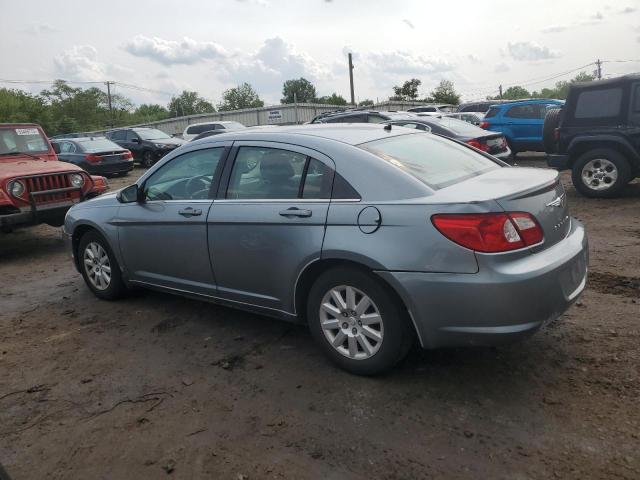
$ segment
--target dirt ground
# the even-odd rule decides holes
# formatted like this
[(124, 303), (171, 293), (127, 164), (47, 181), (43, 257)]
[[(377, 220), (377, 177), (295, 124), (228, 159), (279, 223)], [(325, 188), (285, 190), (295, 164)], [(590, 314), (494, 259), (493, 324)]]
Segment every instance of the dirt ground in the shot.
[[(572, 213), (587, 225), (591, 246), (590, 279), (584, 296), (562, 318), (527, 341), (510, 347), (416, 351), (388, 376), (361, 379), (338, 370), (323, 358), (304, 328), (218, 306), (147, 291), (114, 304), (94, 298), (70, 263), (58, 229), (42, 226), (0, 235), (0, 461), (14, 479), (151, 479), (166, 478), (263, 479), (411, 479), (434, 478), (505, 479), (640, 478), (640, 182), (630, 185), (623, 199), (593, 200), (578, 196), (565, 176)], [(124, 179), (111, 180), (113, 187), (131, 183), (141, 171), (137, 170)], [(520, 159), (519, 164), (544, 166), (542, 158)]]

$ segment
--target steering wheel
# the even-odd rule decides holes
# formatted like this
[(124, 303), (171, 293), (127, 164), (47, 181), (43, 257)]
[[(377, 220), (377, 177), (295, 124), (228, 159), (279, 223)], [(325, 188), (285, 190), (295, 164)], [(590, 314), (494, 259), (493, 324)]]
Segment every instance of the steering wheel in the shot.
[(184, 189), (186, 196), (191, 199), (206, 199), (210, 190), (211, 180), (208, 176), (204, 175), (193, 177), (186, 181)]

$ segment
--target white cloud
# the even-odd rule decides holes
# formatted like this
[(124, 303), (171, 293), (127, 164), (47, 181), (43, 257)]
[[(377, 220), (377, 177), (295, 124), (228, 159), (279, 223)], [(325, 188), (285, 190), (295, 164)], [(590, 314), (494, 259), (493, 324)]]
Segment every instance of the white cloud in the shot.
[(569, 26), (565, 24), (554, 24), (546, 27), (542, 29), (541, 30), (542, 33), (557, 33), (565, 31), (569, 28)]
[(377, 52), (370, 52), (362, 55), (364, 61), (368, 67), (387, 74), (411, 75), (430, 74), (451, 71), (455, 69), (455, 64), (443, 58), (433, 57), (426, 57), (419, 55), (415, 55), (407, 51), (395, 50), (397, 51)]
[(475, 56), (477, 55), (470, 54), (466, 56), (467, 60), (472, 64), (476, 65), (482, 63), (482, 62), (479, 57)]
[(415, 29), (415, 27), (413, 23), (409, 20), (407, 19), (403, 19), (402, 22), (406, 24), (409, 28), (414, 29)]
[(552, 59), (560, 57), (560, 53), (545, 46), (542, 46), (534, 42), (528, 41), (521, 41), (519, 42), (509, 42), (507, 45), (508, 54), (516, 61), (535, 61)]
[(94, 81), (105, 81), (107, 74), (106, 69), (106, 65), (97, 60), (97, 49), (90, 45), (77, 45), (67, 50), (54, 58), (54, 66), (57, 76), (71, 80)]
[(186, 37), (179, 41), (167, 40), (157, 37), (147, 37), (143, 35), (136, 35), (133, 39), (126, 43), (124, 47), (126, 51), (135, 56), (140, 57), (144, 57), (167, 66), (177, 64), (185, 64), (189, 65), (201, 62), (205, 60), (220, 59), (227, 57), (228, 53), (223, 47), (216, 43), (207, 41), (202, 42)]
[(637, 9), (629, 6), (624, 8), (619, 11), (620, 14), (628, 14), (636, 12)]
[(510, 71), (510, 69), (509, 65), (503, 62), (499, 63), (495, 66), (494, 71), (496, 73), (504, 73)]
[(239, 3), (242, 3), (258, 5), (258, 6), (265, 7), (270, 6), (270, 2), (266, 0), (235, 0)]

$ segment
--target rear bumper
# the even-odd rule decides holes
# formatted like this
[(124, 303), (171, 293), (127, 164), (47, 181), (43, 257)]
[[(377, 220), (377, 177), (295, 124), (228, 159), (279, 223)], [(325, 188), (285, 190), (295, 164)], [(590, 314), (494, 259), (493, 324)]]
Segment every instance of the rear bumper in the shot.
[(407, 305), (424, 347), (429, 348), (471, 345), (496, 345), (516, 341), (531, 335), (543, 325), (554, 320), (567, 310), (585, 288), (588, 262), (588, 243), (584, 228), (579, 222), (573, 220), (572, 228), (568, 236), (556, 245), (537, 253), (523, 252), (520, 257), (477, 254), (479, 271), (475, 274), (426, 273), (414, 272), (377, 272), (396, 289)]
[(80, 165), (83, 169), (94, 175), (106, 175), (118, 173), (124, 173), (133, 170), (134, 166), (133, 158), (131, 160), (116, 162), (113, 163), (97, 164), (84, 163)]
[(547, 154), (547, 163), (549, 166), (558, 170), (565, 170), (570, 168), (569, 163), (569, 155), (552, 154)]

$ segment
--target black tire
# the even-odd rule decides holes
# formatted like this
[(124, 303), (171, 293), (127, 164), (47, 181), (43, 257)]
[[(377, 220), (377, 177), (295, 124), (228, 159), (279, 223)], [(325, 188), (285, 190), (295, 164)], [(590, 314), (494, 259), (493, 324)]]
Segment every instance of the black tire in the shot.
[(155, 161), (155, 157), (153, 153), (149, 150), (145, 150), (142, 155), (141, 164), (144, 168), (149, 168), (154, 165)]
[[(598, 148), (600, 149), (589, 150), (581, 155), (572, 166), (572, 181), (574, 186), (579, 192), (585, 196), (593, 198), (609, 198), (619, 195), (632, 178), (631, 167), (625, 156), (616, 150), (608, 148)], [(585, 183), (583, 175), (583, 170), (587, 164), (595, 160), (602, 159), (611, 162), (617, 170), (617, 179), (609, 184), (606, 189), (597, 190)], [(607, 182), (598, 180), (599, 183), (605, 184)]]
[[(107, 241), (97, 231), (93, 230), (84, 234), (79, 241), (76, 257), (80, 271), (89, 289), (99, 298), (105, 300), (115, 300), (122, 297), (126, 292), (126, 286), (122, 278), (121, 271), (116, 258)], [(110, 280), (106, 288), (98, 288), (89, 277), (88, 267), (86, 266), (84, 261), (85, 251), (90, 244), (99, 244), (106, 253), (111, 271)]]
[(557, 141), (555, 137), (555, 130), (559, 125), (561, 109), (555, 108), (548, 111), (545, 117), (543, 127), (543, 143), (545, 151), (548, 154), (557, 153)]
[(514, 145), (513, 144), (509, 139), (506, 139), (507, 143), (508, 146), (511, 151), (511, 160), (515, 162), (515, 158), (518, 152)]
[[(352, 373), (360, 375), (374, 375), (382, 373), (390, 369), (405, 357), (413, 344), (415, 336), (408, 314), (402, 304), (383, 282), (372, 274), (356, 268), (346, 267), (337, 267), (329, 270), (320, 275), (313, 285), (309, 293), (307, 305), (307, 317), (311, 333), (325, 355), (332, 361), (343, 369)], [(332, 346), (325, 334), (321, 325), (320, 308), (324, 296), (333, 288), (340, 286), (348, 286), (353, 287), (369, 297), (378, 309), (383, 325), (383, 336), (377, 351), (371, 357), (360, 359), (349, 358)], [(340, 317), (340, 321), (344, 320), (344, 326), (351, 317), (346, 318)]]

